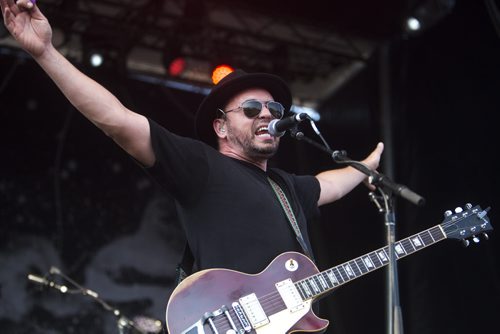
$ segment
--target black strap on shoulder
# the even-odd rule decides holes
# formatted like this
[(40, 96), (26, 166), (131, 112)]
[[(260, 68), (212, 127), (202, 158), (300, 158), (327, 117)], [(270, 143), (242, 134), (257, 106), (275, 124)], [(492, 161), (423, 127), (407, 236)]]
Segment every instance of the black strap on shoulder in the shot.
[(194, 257), (187, 241), (186, 241), (181, 261), (177, 266), (176, 269), (176, 275), (175, 284), (177, 285), (181, 283), (186, 277), (192, 274), (194, 263)]
[(312, 259), (312, 255), (304, 241), (302, 234), (295, 215), (291, 207), (288, 199), (283, 190), (275, 181), (268, 177), (268, 179), (275, 193), (292, 228), (295, 233), (298, 242), (307, 256)]

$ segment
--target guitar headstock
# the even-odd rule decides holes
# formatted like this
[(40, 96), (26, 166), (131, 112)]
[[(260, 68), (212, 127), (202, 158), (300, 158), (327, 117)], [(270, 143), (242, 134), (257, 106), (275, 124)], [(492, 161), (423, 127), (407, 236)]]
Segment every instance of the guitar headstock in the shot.
[(470, 243), (468, 239), (471, 238), (477, 244), (480, 240), (478, 236), (481, 235), (487, 240), (489, 238), (487, 232), (494, 230), (490, 223), (487, 213), (490, 209), (490, 206), (484, 210), (478, 205), (472, 207), (472, 204), (466, 203), (465, 208), (457, 207), (453, 212), (449, 210), (445, 212), (445, 218), (440, 226), (443, 228), (447, 238), (461, 240), (466, 247)]

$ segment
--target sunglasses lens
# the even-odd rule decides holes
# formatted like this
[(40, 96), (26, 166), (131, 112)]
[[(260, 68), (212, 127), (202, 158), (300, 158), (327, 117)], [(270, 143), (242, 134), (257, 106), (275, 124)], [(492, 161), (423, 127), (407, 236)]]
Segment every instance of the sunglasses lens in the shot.
[(267, 103), (267, 106), (271, 114), (277, 119), (281, 119), (284, 113), (284, 108), (282, 104), (281, 106), (281, 103), (273, 101), (271, 101)]
[(245, 115), (249, 118), (253, 118), (257, 117), (260, 113), (262, 109), (262, 104), (260, 101), (252, 100), (248, 100), (250, 101), (245, 101), (241, 106), (243, 110)]
[[(247, 118), (254, 118), (258, 116), (262, 110), (263, 106), (263, 102), (256, 100), (249, 100), (244, 102), (241, 106)], [(273, 117), (277, 119), (281, 119), (284, 113), (284, 107), (278, 102), (273, 101), (269, 101), (266, 105)]]

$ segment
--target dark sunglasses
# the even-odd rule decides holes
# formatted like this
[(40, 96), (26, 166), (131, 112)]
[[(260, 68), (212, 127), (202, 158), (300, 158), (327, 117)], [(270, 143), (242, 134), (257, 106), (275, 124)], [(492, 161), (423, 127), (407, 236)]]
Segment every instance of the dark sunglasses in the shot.
[(220, 112), (225, 115), (226, 113), (242, 109), (246, 117), (250, 118), (254, 118), (258, 116), (262, 110), (264, 104), (270, 112), (273, 117), (277, 119), (282, 119), (284, 112), (284, 107), (281, 103), (274, 101), (245, 100), (239, 107), (230, 110), (224, 111), (219, 109)]

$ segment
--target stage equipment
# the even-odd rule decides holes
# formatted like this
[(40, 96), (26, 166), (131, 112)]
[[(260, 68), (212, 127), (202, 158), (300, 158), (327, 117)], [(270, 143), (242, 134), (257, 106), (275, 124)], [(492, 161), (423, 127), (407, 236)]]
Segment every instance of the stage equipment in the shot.
[[(156, 334), (161, 332), (163, 328), (160, 320), (140, 315), (135, 316), (131, 319), (126, 316), (119, 310), (100, 298), (98, 293), (83, 286), (62, 272), (59, 268), (52, 266), (47, 274), (41, 276), (34, 274), (28, 274), (27, 278), (31, 282), (47, 287), (52, 288), (64, 294), (77, 294), (90, 297), (100, 305), (107, 311), (112, 313), (117, 318), (117, 327), (119, 334)], [(73, 286), (69, 289), (67, 285), (56, 283), (52, 278), (58, 276)]]

